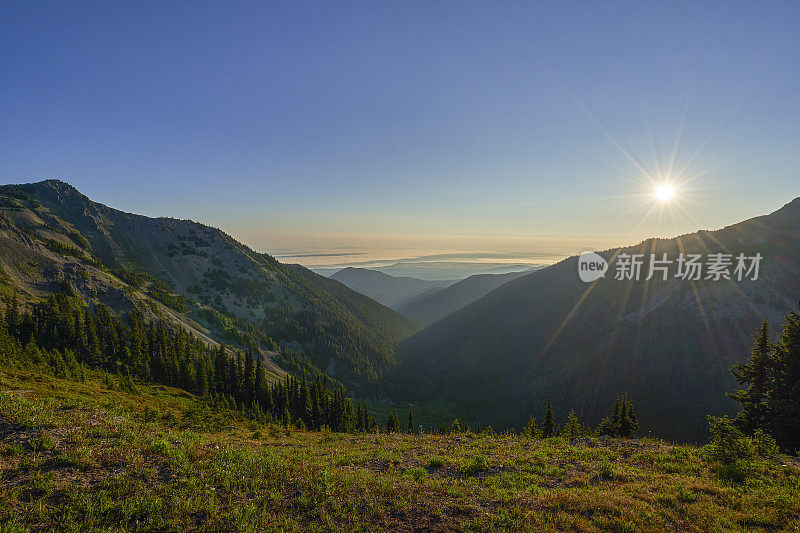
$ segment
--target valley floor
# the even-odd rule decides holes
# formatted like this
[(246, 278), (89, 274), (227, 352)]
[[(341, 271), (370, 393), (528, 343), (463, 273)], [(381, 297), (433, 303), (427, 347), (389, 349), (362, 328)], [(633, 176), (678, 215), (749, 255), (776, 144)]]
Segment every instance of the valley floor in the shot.
[(111, 376), (92, 376), (83, 384), (43, 375), (0, 369), (0, 531), (94, 530), (145, 531), (201, 530), (206, 531), (334, 530), (403, 531), (451, 530), (708, 531), (798, 530), (800, 526), (800, 462), (786, 456), (751, 460), (743, 478), (724, 474), (702, 448), (645, 440), (587, 440), (573, 446), (559, 439), (532, 440), (517, 436), (477, 435), (329, 434), (255, 425), (234, 412), (218, 412), (182, 390), (141, 385), (124, 387)]

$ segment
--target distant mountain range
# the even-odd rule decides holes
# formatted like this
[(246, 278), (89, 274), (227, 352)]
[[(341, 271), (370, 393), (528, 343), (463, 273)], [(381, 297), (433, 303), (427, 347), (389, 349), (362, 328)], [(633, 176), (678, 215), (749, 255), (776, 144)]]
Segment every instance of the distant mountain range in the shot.
[(664, 282), (659, 274), (649, 281), (616, 280), (614, 270), (592, 284), (579, 280), (577, 256), (514, 279), (403, 341), (398, 349), (399, 371), (385, 380), (386, 390), (393, 389), (400, 398), (451, 400), (472, 422), (502, 427), (524, 424), (532, 414), (541, 420), (547, 395), (551, 393), (559, 416), (574, 407), (585, 422), (595, 423), (607, 413), (617, 393), (628, 392), (637, 408), (643, 431), (678, 439), (699, 439), (705, 435), (706, 415), (732, 412), (733, 404), (724, 394), (735, 387), (728, 368), (750, 354), (752, 335), (764, 317), (776, 325), (788, 311), (796, 308), (800, 292), (800, 198), (775, 212), (715, 231), (702, 231), (672, 239), (650, 239), (638, 245), (600, 253), (613, 266), (621, 254), (665, 254), (674, 260), (681, 254), (762, 254), (759, 280), (685, 280), (671, 276)]
[(330, 278), (340, 282), (352, 289), (365, 295), (388, 307), (395, 309), (418, 296), (436, 289), (441, 289), (453, 284), (458, 280), (432, 281), (424, 280), (408, 277), (396, 277), (371, 269), (349, 267), (332, 274)]
[[(482, 262), (459, 260), (432, 260), (425, 257), (414, 259), (402, 260), (387, 265), (375, 266), (365, 266), (351, 265), (350, 267), (383, 273), (395, 277), (404, 277), (422, 280), (422, 281), (453, 282), (465, 279), (470, 276), (484, 274), (502, 274), (527, 270), (540, 267), (543, 265), (530, 263)], [(330, 277), (346, 267), (309, 267), (316, 273)], [(540, 259), (552, 259), (553, 256), (542, 254)]]
[(324, 372), (348, 385), (354, 392), (363, 391), (394, 366), (394, 347), (415, 330), (411, 320), (334, 280), (328, 279), (300, 266), (281, 264), (269, 255), (257, 253), (217, 229), (186, 220), (147, 217), (122, 212), (90, 200), (68, 184), (56, 179), (37, 183), (0, 186), (0, 294), (7, 297), (16, 289), (23, 303), (61, 294), (73, 295), (93, 307), (101, 302), (120, 314), (136, 309), (188, 329), (212, 343), (221, 342), (243, 349), (252, 343), (266, 353), (272, 373), (314, 371)]
[(534, 265), (521, 263), (517, 264), (456, 261), (401, 261), (393, 264), (374, 268), (372, 269), (394, 276), (405, 276), (428, 280), (444, 281), (449, 280), (460, 280), (473, 275), (484, 274), (501, 274), (526, 270), (534, 267)]
[(523, 271), (500, 274), (481, 274), (470, 276), (462, 280), (430, 281), (407, 277), (392, 276), (372, 269), (348, 267), (335, 273), (330, 277), (410, 318), (423, 327), (431, 324), (477, 299), (503, 284), (533, 270), (530, 266)]
[(428, 291), (413, 298), (394, 308), (399, 312), (415, 321), (419, 326), (427, 326), (441, 319), (481, 297), (500, 286), (514, 279), (530, 273), (530, 268), (520, 272), (514, 272), (503, 274), (484, 274), (474, 275), (444, 288)]

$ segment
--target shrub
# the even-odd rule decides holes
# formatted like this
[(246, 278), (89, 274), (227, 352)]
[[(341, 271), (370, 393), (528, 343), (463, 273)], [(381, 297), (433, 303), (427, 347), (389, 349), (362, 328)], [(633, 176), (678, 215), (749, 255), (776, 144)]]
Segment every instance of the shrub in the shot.
[(406, 471), (404, 474), (412, 479), (416, 482), (420, 482), (428, 476), (428, 472), (423, 468), (412, 468)]
[(760, 429), (756, 429), (751, 440), (756, 454), (760, 456), (767, 456), (779, 454), (779, 448), (774, 438), (773, 438), (767, 433)]
[(138, 389), (134, 383), (130, 375), (126, 374), (120, 379), (119, 387), (122, 391), (127, 393), (134, 394), (138, 394)]
[(726, 465), (732, 464), (741, 459), (747, 459), (753, 457), (755, 451), (752, 443), (733, 422), (727, 415), (721, 418), (709, 416), (708, 419), (712, 440), (710, 448), (710, 452), (712, 457)]
[(614, 468), (612, 464), (605, 460), (598, 463), (595, 468), (595, 472), (601, 477), (606, 478), (611, 478), (614, 473)]
[(488, 469), (488, 464), (484, 456), (479, 454), (473, 457), (473, 458), (470, 462), (463, 470), (466, 475), (474, 476), (483, 472)]
[(428, 458), (428, 467), (433, 468), (440, 468), (444, 465), (446, 461), (444, 457), (440, 456), (432, 456)]
[(732, 463), (722, 465), (716, 470), (721, 480), (731, 483), (740, 483), (744, 482), (749, 472), (749, 464), (745, 461), (739, 460)]

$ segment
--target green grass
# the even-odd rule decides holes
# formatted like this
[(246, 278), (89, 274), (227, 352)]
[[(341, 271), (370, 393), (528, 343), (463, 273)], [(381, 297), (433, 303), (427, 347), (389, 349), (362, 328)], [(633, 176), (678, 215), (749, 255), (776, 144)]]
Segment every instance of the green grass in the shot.
[(215, 412), (197, 398), (173, 388), (137, 385), (136, 394), (109, 389), (103, 379), (78, 383), (18, 371), (0, 370), (0, 531), (332, 531), (440, 530), (601, 531), (796, 531), (800, 524), (800, 463), (789, 457), (759, 458), (730, 466), (719, 465), (704, 448), (671, 445), (651, 440), (612, 440), (573, 447), (558, 438), (538, 441), (513, 436), (372, 434), (358, 435), (307, 432), (253, 424), (235, 412)]

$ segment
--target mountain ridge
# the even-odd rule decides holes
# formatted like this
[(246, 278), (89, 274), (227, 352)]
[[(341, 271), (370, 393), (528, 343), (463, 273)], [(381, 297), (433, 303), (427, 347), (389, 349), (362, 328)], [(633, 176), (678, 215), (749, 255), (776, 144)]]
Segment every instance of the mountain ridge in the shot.
[[(223, 231), (192, 221), (165, 217), (153, 218), (125, 212), (94, 202), (63, 180), (48, 180), (34, 183), (0, 186), (0, 211), (3, 217), (0, 237), (4, 250), (0, 263), (6, 286), (18, 286), (24, 298), (40, 298), (58, 291), (64, 282), (72, 285), (87, 301), (109, 303), (120, 313), (139, 307), (147, 310), (154, 300), (150, 292), (176, 307), (170, 312), (182, 316), (220, 341), (244, 343), (247, 337), (274, 351), (270, 338), (280, 346), (281, 365), (300, 371), (307, 363), (323, 370), (334, 367), (333, 377), (357, 388), (367, 387), (394, 365), (393, 346), (414, 330), (412, 321), (344, 286), (298, 266), (283, 265), (267, 254), (258, 254)], [(133, 287), (139, 280), (143, 287)]]
[[(397, 349), (400, 368), (396, 380), (399, 397), (412, 390), (422, 398), (442, 397), (456, 402), (476, 423), (520, 426), (532, 415), (540, 414), (549, 391), (562, 411), (574, 406), (581, 418), (596, 424), (604, 406), (620, 392), (629, 392), (642, 415), (643, 428), (671, 438), (698, 439), (705, 433), (705, 413), (732, 412), (733, 404), (724, 395), (733, 386), (728, 367), (750, 354), (750, 337), (764, 316), (774, 324), (795, 305), (800, 289), (800, 199), (795, 199), (776, 211), (712, 231), (703, 230), (669, 239), (648, 239), (635, 245), (598, 252), (609, 261), (615, 253), (696, 253), (724, 252), (763, 253), (762, 276), (758, 281), (733, 284), (704, 281), (680, 284), (673, 280), (632, 283), (615, 282), (612, 275), (587, 285), (577, 279), (577, 255), (509, 282), (406, 339)], [(697, 405), (689, 405), (683, 398), (697, 396)]]
[(430, 325), (488, 293), (507, 282), (530, 273), (530, 269), (519, 272), (513, 272), (502, 274), (478, 274), (470, 276), (447, 287), (440, 290), (426, 292), (397, 307), (397, 311), (410, 318), (423, 327)]
[(328, 277), (334, 279), (363, 294), (395, 310), (403, 304), (425, 292), (444, 288), (457, 282), (457, 280), (434, 281), (424, 280), (407, 276), (394, 276), (377, 270), (355, 267), (345, 267)]

